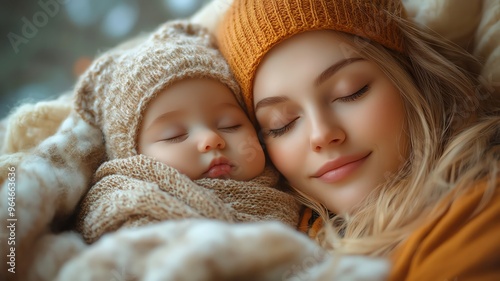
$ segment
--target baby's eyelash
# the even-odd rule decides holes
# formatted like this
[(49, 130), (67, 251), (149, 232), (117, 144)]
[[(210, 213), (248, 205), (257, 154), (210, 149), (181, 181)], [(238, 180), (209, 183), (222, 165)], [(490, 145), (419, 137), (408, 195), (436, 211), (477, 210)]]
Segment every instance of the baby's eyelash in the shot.
[(174, 137), (161, 140), (167, 142), (172, 143), (176, 143), (181, 142), (187, 138), (187, 134), (182, 134), (184, 135), (181, 135)]
[(237, 125), (231, 126), (229, 127), (219, 128), (219, 130), (222, 130), (226, 132), (232, 132), (237, 130), (243, 125), (239, 124)]
[(365, 86), (353, 94), (351, 95), (339, 98), (338, 99), (343, 102), (350, 102), (355, 100), (359, 98), (369, 90), (369, 86), (367, 85), (365, 85)]

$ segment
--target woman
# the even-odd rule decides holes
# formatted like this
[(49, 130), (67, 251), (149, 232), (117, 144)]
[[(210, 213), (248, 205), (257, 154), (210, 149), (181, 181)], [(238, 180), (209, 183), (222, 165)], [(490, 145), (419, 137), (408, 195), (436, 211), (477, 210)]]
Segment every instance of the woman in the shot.
[[(500, 160), (500, 104), (462, 66), (475, 65), (475, 61), (470, 55), (453, 45), (415, 27), (405, 17), (401, 2), (396, 0), (374, 1), (239, 0), (233, 3), (222, 22), (218, 35), (220, 47), (242, 87), (247, 106), (261, 130), (266, 149), (273, 163), (304, 203), (327, 221), (323, 234), (316, 237), (326, 248), (344, 253), (391, 257), (394, 262), (391, 279), (430, 280), (495, 280), (500, 278), (500, 244), (496, 238), (500, 230), (500, 196), (498, 191)], [(316, 228), (307, 230), (311, 236), (315, 236)], [(311, 223), (315, 217), (305, 217)]]

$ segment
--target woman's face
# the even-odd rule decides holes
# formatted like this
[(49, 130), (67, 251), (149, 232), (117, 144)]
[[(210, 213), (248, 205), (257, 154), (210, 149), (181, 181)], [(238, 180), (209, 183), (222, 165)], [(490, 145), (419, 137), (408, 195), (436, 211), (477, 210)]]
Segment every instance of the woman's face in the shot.
[(399, 168), (406, 158), (407, 137), (404, 132), (404, 120), (405, 112), (400, 94), (388, 78), (376, 64), (360, 57), (348, 41), (333, 31), (313, 31), (296, 35), (276, 46), (268, 53), (258, 68), (254, 84), (254, 106), (257, 119), (261, 127), (267, 149), (271, 160), (292, 186), (326, 206), (329, 210), (339, 214), (348, 212), (376, 187)]

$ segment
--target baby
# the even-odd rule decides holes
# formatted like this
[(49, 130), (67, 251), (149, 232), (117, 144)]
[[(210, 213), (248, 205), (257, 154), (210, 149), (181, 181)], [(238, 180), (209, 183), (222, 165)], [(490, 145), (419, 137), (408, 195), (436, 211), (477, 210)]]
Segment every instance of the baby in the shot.
[(177, 169), (190, 178), (194, 180), (206, 177), (211, 178), (229, 178), (239, 180), (249, 180), (260, 174), (263, 170), (265, 161), (263, 152), (258, 142), (255, 130), (243, 110), (238, 103), (229, 86), (211, 78), (190, 78), (178, 82), (161, 91), (157, 95), (146, 107), (143, 113), (143, 119), (139, 128), (137, 148), (138, 153), (154, 157), (158, 160)]
[(93, 75), (87, 75), (92, 81), (93, 92), (87, 91), (78, 93), (77, 110), (89, 120), (95, 119), (105, 136), (108, 159), (124, 158), (139, 154), (150, 156), (178, 170), (193, 180), (205, 177), (215, 178), (220, 177), (241, 180), (250, 180), (262, 172), (265, 164), (264, 155), (255, 131), (244, 110), (239, 88), (234, 80), (226, 63), (219, 53), (212, 45), (212, 38), (204, 29), (185, 23), (177, 22), (164, 25), (148, 39), (137, 46), (123, 50), (115, 51), (100, 57), (93, 65)]
[(232, 75), (226, 62), (215, 47), (211, 35), (204, 28), (182, 21), (175, 21), (163, 25), (144, 41), (107, 52), (98, 58), (81, 78), (76, 89), (76, 110), (84, 120), (100, 128), (103, 133), (108, 160), (95, 173), (92, 187), (81, 203), (77, 221), (77, 230), (82, 233), (87, 242), (91, 243), (105, 233), (123, 227), (137, 226), (167, 219), (193, 218), (210, 218), (232, 221), (280, 220), (294, 227), (297, 223), (299, 207), (291, 195), (273, 188), (277, 182), (277, 174), (270, 168), (265, 169), (265, 157), (252, 124), (244, 110), (239, 88)]

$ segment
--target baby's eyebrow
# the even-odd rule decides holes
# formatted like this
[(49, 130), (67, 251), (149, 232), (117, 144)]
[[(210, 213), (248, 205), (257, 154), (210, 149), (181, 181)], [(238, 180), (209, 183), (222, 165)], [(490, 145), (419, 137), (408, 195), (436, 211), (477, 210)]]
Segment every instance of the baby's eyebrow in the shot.
[(162, 122), (163, 121), (178, 115), (180, 115), (182, 114), (182, 110), (173, 110), (164, 113), (156, 117), (151, 123), (146, 125), (145, 127), (145, 131), (146, 131), (153, 127), (157, 124)]
[(231, 111), (235, 110), (244, 112), (244, 110), (241, 106), (236, 103), (227, 102), (223, 102), (213, 106), (212, 110), (215, 112), (224, 111), (230, 110)]

